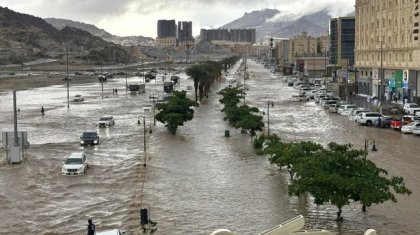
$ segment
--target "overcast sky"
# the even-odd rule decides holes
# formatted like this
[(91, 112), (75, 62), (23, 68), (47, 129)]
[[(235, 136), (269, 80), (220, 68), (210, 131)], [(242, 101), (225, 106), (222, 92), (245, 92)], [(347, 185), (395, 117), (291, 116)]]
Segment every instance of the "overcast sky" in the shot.
[(290, 13), (301, 14), (326, 9), (334, 16), (342, 16), (354, 11), (354, 0), (245, 0), (0, 0), (0, 5), (21, 13), (25, 13), (44, 18), (51, 17), (67, 19), (93, 24), (113, 34), (121, 36), (138, 35), (149, 36), (155, 38), (157, 29), (157, 19), (174, 19), (177, 21), (193, 21), (193, 34), (198, 36), (200, 28), (219, 27), (235, 19), (242, 17), (245, 12), (249, 12), (266, 8), (277, 9), (286, 13)]

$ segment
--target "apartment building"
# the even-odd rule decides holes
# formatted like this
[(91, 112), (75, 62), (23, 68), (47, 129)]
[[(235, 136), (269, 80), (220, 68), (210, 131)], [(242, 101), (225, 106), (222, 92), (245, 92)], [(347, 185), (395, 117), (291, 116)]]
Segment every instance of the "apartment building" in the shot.
[(419, 0), (356, 0), (355, 23), (356, 28), (355, 41), (355, 67), (357, 68), (358, 92), (365, 94), (379, 97), (381, 99), (389, 99), (394, 92), (401, 98), (408, 98), (409, 100), (418, 101), (418, 94), (420, 91), (420, 53), (419, 24), (420, 20), (419, 11)]

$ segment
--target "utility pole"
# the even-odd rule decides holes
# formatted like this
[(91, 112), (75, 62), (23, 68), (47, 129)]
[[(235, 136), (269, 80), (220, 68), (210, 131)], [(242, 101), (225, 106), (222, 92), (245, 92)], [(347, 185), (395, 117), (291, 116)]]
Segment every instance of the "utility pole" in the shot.
[(381, 61), (380, 59), (381, 73), (381, 84), (380, 82), (381, 87), (380, 91), (381, 95), (379, 100), (383, 101), (381, 102), (381, 106), (382, 106), (382, 102), (384, 101), (384, 95), (385, 91), (384, 86), (384, 79), (383, 62), (383, 43), (382, 38), (380, 42), (381, 44), (380, 51)]
[(69, 81), (68, 66), (68, 49), (66, 46), (66, 73), (67, 89), (67, 107), (69, 110)]
[[(104, 79), (101, 78), (100, 82), (101, 80), (101, 88), (102, 100), (104, 96), (103, 95), (103, 85)], [(102, 76), (102, 61), (101, 64), (100, 76)]]
[(14, 90), (13, 93), (13, 100), (14, 116), (14, 146), (18, 146), (19, 144), (18, 134), (17, 127), (17, 111), (16, 90)]
[(128, 98), (127, 91), (128, 87), (128, 83), (127, 79), (128, 75), (128, 67), (126, 63), (126, 78), (125, 76), (126, 80), (125, 78), (126, 82), (126, 87), (125, 88), (126, 94), (126, 98)]
[(143, 125), (144, 129), (143, 133), (144, 139), (144, 165), (146, 162), (146, 127), (145, 116), (143, 116)]

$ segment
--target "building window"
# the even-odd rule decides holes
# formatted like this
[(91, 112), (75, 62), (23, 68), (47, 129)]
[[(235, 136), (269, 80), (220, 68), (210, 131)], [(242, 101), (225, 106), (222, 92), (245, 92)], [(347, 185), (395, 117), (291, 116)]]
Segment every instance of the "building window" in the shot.
[(414, 39), (415, 40), (417, 41), (418, 40), (418, 36), (415, 36)]

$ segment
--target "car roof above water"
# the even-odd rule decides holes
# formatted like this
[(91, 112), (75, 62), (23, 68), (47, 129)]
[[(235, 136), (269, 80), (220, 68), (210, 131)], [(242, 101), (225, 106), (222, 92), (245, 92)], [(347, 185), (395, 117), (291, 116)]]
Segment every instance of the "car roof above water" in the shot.
[(84, 152), (73, 152), (75, 153), (71, 153), (68, 158), (81, 158), (83, 156)]

